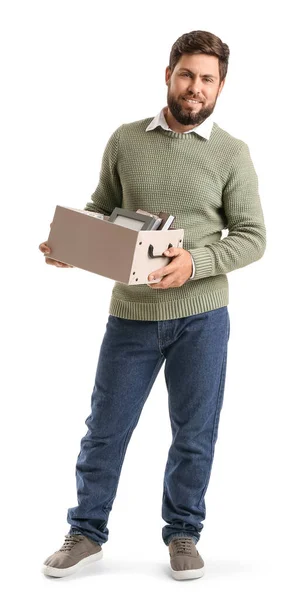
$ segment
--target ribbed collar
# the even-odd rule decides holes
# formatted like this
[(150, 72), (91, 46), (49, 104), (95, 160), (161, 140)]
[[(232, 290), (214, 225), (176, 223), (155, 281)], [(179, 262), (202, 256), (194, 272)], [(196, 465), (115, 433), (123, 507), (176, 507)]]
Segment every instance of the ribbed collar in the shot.
[(180, 133), (174, 131), (170, 129), (168, 125), (164, 116), (164, 108), (153, 118), (153, 119), (147, 127), (146, 131), (152, 130), (159, 126), (163, 129), (175, 134), (175, 137), (182, 137), (189, 133), (193, 133), (193, 132), (206, 139), (209, 140), (211, 133), (213, 125), (213, 120), (210, 116), (206, 119), (198, 126), (186, 132)]

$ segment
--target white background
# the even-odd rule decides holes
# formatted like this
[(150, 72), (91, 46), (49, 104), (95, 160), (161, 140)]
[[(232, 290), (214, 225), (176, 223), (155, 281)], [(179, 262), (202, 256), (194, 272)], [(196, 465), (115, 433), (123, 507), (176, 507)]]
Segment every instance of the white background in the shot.
[[(85, 595), (140, 598), (145, 592), (183, 597), (184, 590), (208, 598), (234, 598), (301, 597), (300, 569), (301, 545), (301, 385), (301, 301), (299, 293), (301, 274), (300, 246), (301, 206), (301, 56), (298, 2), (169, 2), (135, 3), (65, 0), (15, 2), (1, 2), (1, 210), (1, 284), (2, 399), (1, 466), (1, 526), (3, 555), (1, 585), (6, 587), (6, 599), (25, 592), (43, 598), (79, 598)], [(206, 496), (207, 515), (198, 548), (207, 565), (204, 579), (177, 583), (170, 577), (168, 551), (161, 538), (161, 504), (163, 475), (171, 436), (163, 371), (158, 376), (129, 444), (109, 525), (109, 540), (104, 547), (104, 560), (62, 581), (43, 577), (39, 570), (44, 559), (62, 545), (67, 528), (66, 509), (76, 504), (75, 464), (88, 415), (99, 349), (105, 329), (113, 281), (78, 269), (60, 269), (46, 265), (38, 246), (47, 239), (56, 204), (83, 209), (97, 185), (102, 154), (110, 134), (122, 123), (154, 116), (166, 103), (165, 69), (172, 44), (183, 33), (198, 29), (214, 32), (230, 47), (229, 72), (213, 115), (217, 124), (248, 144), (259, 179), (259, 187), (267, 230), (267, 250), (262, 260), (229, 274), (231, 327), (225, 395), (211, 479)]]

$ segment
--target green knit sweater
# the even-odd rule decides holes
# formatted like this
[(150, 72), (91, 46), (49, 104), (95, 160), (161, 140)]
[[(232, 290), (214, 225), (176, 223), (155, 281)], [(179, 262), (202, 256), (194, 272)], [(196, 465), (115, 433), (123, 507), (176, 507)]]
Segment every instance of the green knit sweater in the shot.
[[(183, 248), (191, 253), (195, 266), (195, 276), (180, 287), (161, 289), (154, 289), (145, 285), (131, 285), (115, 282), (110, 302), (109, 313), (122, 318), (153, 321), (180, 318), (226, 306), (229, 302), (227, 273), (247, 265), (261, 258), (266, 247), (266, 230), (258, 190), (258, 179), (246, 143), (232, 136), (214, 122), (210, 138), (206, 140), (193, 132), (184, 134), (157, 128), (146, 133), (146, 128), (153, 118), (120, 125), (111, 136), (104, 151), (98, 186), (84, 209), (109, 215), (115, 207), (123, 207), (135, 211), (139, 208), (154, 213), (165, 211), (176, 216), (173, 227), (184, 229)], [(228, 235), (221, 239), (221, 231), (228, 228)], [(150, 273), (155, 268), (151, 264)]]

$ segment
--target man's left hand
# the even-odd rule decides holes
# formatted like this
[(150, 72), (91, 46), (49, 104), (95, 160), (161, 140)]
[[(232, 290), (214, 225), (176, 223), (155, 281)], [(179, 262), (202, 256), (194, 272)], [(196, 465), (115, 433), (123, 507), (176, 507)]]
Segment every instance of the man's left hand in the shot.
[[(163, 256), (172, 258), (171, 262), (166, 266), (155, 271), (149, 274), (148, 279), (151, 282), (147, 284), (150, 288), (165, 289), (172, 287), (180, 287), (191, 277), (193, 268), (191, 254), (183, 248), (171, 247), (171, 248), (163, 252)], [(151, 281), (160, 277), (164, 278), (158, 283), (152, 284)]]

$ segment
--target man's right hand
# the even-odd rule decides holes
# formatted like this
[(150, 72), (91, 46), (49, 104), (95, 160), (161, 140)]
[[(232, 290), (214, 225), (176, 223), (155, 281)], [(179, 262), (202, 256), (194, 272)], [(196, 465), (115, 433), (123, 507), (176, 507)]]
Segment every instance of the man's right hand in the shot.
[[(52, 265), (58, 267), (73, 268), (73, 266), (47, 257), (47, 256), (51, 251), (51, 250), (45, 241), (39, 245), (39, 250), (44, 253), (45, 258), (45, 262), (50, 265)], [(50, 228), (52, 224), (51, 222), (50, 226)]]

